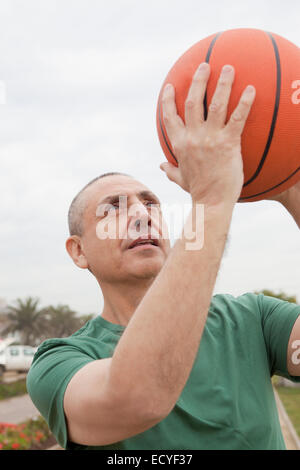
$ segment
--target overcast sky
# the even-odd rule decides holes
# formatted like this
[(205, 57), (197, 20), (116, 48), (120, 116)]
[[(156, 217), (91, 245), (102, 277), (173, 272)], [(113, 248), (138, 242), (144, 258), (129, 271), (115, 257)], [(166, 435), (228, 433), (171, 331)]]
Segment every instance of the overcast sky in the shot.
[[(10, 304), (18, 297), (32, 296), (41, 298), (41, 306), (66, 304), (80, 313), (100, 313), (103, 305), (101, 292), (93, 276), (74, 265), (65, 250), (68, 207), (75, 194), (89, 181), (99, 174), (109, 171), (122, 171), (131, 174), (151, 188), (164, 203), (189, 203), (189, 196), (168, 180), (158, 167), (165, 159), (157, 138), (155, 112), (158, 94), (162, 83), (171, 66), (185, 50), (201, 39), (216, 32), (239, 27), (259, 28), (280, 34), (296, 44), (300, 44), (300, 2), (296, 0), (207, 1), (199, 0), (152, 0), (148, 2), (133, 0), (25, 0), (0, 0), (0, 77), (6, 88), (6, 103), (0, 106), (0, 184), (1, 192), (0, 215), (1, 224), (0, 241), (0, 297)], [(300, 269), (299, 230), (290, 215), (277, 203), (268, 201), (236, 205), (228, 242), (215, 288), (215, 293), (230, 293), (234, 295), (266, 288), (300, 297), (299, 275)]]

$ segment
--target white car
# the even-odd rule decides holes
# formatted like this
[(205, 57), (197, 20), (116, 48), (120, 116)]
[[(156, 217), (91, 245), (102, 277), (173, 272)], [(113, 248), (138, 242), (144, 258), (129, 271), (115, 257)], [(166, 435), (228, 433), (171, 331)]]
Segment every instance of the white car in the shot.
[(28, 371), (30, 367), (35, 353), (37, 348), (34, 348), (30, 346), (22, 345), (12, 345), (0, 350), (0, 375), (7, 371), (15, 371), (19, 372)]

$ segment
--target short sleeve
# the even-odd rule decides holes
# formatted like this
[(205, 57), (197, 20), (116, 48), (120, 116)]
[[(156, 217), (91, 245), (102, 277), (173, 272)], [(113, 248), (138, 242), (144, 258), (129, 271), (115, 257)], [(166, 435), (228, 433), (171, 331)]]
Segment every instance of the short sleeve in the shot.
[(277, 298), (259, 294), (258, 297), (258, 303), (260, 307), (263, 331), (269, 360), (271, 375), (277, 375), (282, 376), (296, 382), (300, 382), (300, 377), (295, 377), (290, 375), (287, 369), (287, 353), (289, 338), (295, 322), (300, 314), (300, 305), (295, 304), (290, 302), (281, 300)]
[(67, 385), (75, 373), (86, 364), (95, 359), (75, 346), (61, 340), (48, 340), (40, 346), (35, 356), (31, 367), (27, 376), (27, 390), (34, 404), (46, 421), (52, 433), (61, 447), (66, 448), (68, 439), (67, 436), (67, 429), (63, 405), (64, 395)]

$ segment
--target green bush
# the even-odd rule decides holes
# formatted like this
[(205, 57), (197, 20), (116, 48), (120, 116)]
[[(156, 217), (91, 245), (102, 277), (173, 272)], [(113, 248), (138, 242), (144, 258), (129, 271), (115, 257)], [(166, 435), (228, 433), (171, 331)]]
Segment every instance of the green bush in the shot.
[(2, 400), (16, 396), (27, 394), (26, 384), (26, 380), (25, 379), (15, 382), (6, 384), (4, 383), (0, 383), (0, 400)]
[(42, 443), (46, 441), (51, 435), (51, 433), (46, 422), (42, 417), (38, 417), (38, 418), (30, 420), (20, 424), (0, 423), (0, 450), (27, 450), (34, 448), (42, 447)]
[(282, 402), (287, 413), (299, 437), (300, 437), (300, 388), (285, 387), (281, 386), (276, 386), (276, 389)]

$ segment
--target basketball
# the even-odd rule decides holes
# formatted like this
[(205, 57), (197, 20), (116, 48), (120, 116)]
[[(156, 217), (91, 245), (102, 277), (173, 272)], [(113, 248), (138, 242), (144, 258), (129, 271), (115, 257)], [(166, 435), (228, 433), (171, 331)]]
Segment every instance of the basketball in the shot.
[(158, 98), (156, 120), (159, 141), (167, 160), (177, 166), (178, 164), (164, 126), (162, 113), (161, 100), (162, 91), (166, 83), (172, 83), (175, 88), (177, 112), (184, 121), (184, 105), (193, 76), (200, 63), (208, 62), (211, 68), (211, 72), (204, 101), (204, 110), (205, 118), (223, 66), (230, 63), (235, 69), (235, 77), (229, 102), (227, 120), (237, 105), (243, 91), (247, 85), (253, 85), (256, 89), (256, 97), (245, 126), (241, 141), (244, 172), (244, 185), (238, 202), (250, 202), (265, 199), (285, 191), (300, 180), (300, 48), (290, 41), (276, 34), (257, 29), (242, 28), (216, 33), (196, 43), (179, 58), (170, 70), (163, 84)]

